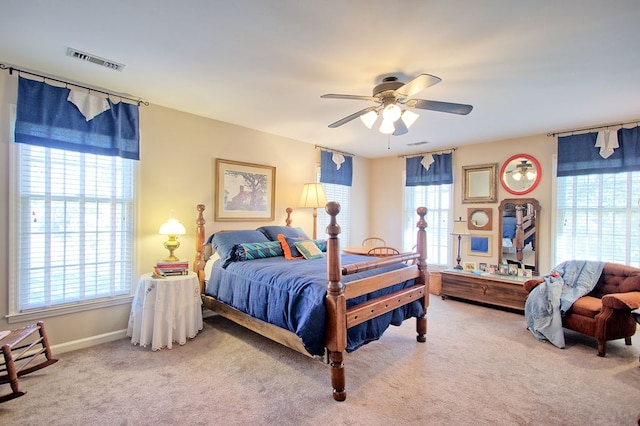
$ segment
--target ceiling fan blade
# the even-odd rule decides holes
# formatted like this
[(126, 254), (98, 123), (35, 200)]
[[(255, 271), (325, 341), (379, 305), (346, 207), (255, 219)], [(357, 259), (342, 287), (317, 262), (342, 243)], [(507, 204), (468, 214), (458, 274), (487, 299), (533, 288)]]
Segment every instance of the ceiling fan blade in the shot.
[(393, 136), (399, 136), (408, 133), (408, 129), (404, 123), (401, 119), (399, 119), (394, 123), (395, 131), (393, 132)]
[(358, 95), (334, 94), (326, 94), (321, 96), (321, 98), (338, 99), (356, 100), (373, 101), (379, 101), (379, 99), (375, 97), (370, 96)]
[(456, 114), (463, 115), (467, 115), (472, 111), (473, 107), (472, 105), (461, 104), (437, 101), (416, 99), (411, 99), (406, 102), (407, 107), (443, 112)]
[(374, 111), (378, 108), (374, 107), (368, 107), (341, 119), (333, 123), (328, 126), (330, 128), (335, 128), (340, 126), (371, 111)]
[(440, 82), (441, 80), (440, 78), (429, 74), (420, 74), (412, 80), (400, 87), (394, 91), (394, 95), (399, 98), (404, 98), (409, 97), (427, 88)]

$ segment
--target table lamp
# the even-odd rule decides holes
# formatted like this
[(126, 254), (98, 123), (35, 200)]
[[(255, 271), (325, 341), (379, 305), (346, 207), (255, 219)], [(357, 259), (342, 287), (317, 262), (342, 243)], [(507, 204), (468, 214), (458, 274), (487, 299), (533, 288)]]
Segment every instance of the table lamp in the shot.
[(321, 183), (305, 183), (298, 205), (299, 208), (313, 208), (313, 239), (316, 239), (316, 231), (317, 207), (323, 207), (328, 203)]
[(164, 247), (169, 250), (169, 256), (164, 259), (166, 261), (178, 261), (179, 259), (174, 255), (174, 251), (180, 246), (180, 242), (177, 239), (177, 235), (184, 235), (186, 232), (185, 227), (176, 219), (172, 217), (160, 227), (159, 232), (162, 235), (168, 235), (168, 240), (164, 243)]
[(457, 263), (454, 269), (464, 269), (460, 264), (461, 259), (460, 254), (461, 235), (468, 235), (470, 234), (468, 230), (466, 221), (462, 221), (461, 216), (458, 221), (454, 221), (452, 235), (457, 235), (458, 239), (457, 258)]

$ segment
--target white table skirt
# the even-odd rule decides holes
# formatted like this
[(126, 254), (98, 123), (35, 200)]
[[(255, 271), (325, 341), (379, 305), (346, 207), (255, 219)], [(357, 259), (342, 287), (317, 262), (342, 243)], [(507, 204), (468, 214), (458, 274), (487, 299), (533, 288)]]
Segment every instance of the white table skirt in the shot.
[(153, 278), (151, 273), (142, 275), (138, 283), (132, 305), (127, 334), (131, 339), (132, 344), (139, 344), (143, 346), (151, 345), (153, 351), (165, 348), (171, 349), (173, 341), (184, 345), (188, 338), (194, 338), (203, 327), (200, 292), (196, 273), (182, 276), (174, 276), (163, 278)]

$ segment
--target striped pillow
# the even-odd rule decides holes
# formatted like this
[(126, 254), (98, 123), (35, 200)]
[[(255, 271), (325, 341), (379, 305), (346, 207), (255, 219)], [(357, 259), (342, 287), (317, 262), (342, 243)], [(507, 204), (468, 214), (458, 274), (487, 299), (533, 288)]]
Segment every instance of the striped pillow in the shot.
[(245, 261), (279, 256), (283, 256), (283, 250), (281, 244), (277, 241), (271, 241), (267, 242), (245, 243), (238, 244), (236, 252), (236, 257), (238, 261)]

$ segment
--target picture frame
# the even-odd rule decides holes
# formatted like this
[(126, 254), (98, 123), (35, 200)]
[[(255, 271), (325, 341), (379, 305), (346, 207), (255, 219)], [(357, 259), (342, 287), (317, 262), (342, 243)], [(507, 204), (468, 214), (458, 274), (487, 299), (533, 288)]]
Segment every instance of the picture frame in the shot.
[(466, 261), (464, 262), (463, 263), (463, 270), (468, 272), (472, 272), (476, 270), (476, 263), (474, 262), (470, 262)]
[(219, 159), (215, 159), (215, 164), (214, 221), (274, 221), (276, 168), (271, 166)]
[(489, 203), (496, 202), (497, 198), (497, 169), (498, 163), (485, 164), (469, 166), (462, 166), (463, 174), (462, 185), (463, 203)]
[(491, 235), (473, 235), (473, 234), (469, 236), (468, 255), (479, 256), (484, 256), (489, 257), (492, 255), (491, 250), (492, 246)]
[(518, 266), (514, 264), (509, 264), (508, 267), (508, 275), (513, 276), (517, 276), (518, 274)]
[(527, 278), (533, 277), (532, 276), (532, 271), (528, 269), (519, 268), (518, 271), (518, 277)]
[(501, 275), (508, 275), (509, 269), (509, 265), (507, 264), (499, 264), (498, 269), (498, 273)]

